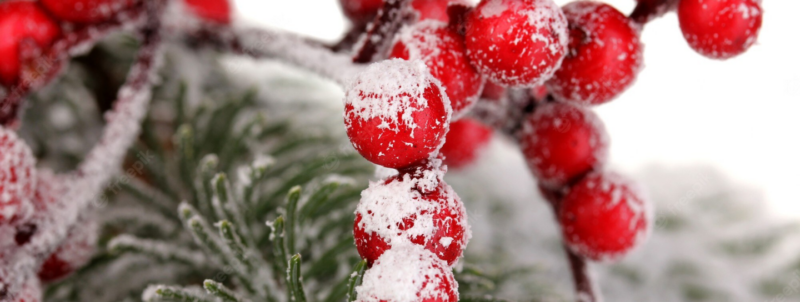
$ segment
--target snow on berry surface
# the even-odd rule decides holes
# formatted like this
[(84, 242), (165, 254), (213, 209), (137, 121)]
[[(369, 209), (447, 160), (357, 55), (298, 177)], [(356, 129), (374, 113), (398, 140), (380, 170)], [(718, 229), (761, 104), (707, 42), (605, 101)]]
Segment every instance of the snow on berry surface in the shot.
[(549, 188), (559, 188), (575, 181), (587, 173), (603, 167), (608, 156), (609, 138), (604, 125), (597, 115), (589, 109), (566, 103), (549, 103), (540, 107), (524, 121), (521, 140), (521, 147), (529, 167), (540, 183)]
[(92, 219), (87, 219), (80, 222), (75, 226), (70, 231), (65, 240), (59, 248), (45, 260), (38, 273), (39, 278), (44, 282), (53, 282), (63, 278), (74, 272), (84, 266), (90, 260), (94, 253), (99, 231), (99, 226), (97, 222)]
[(578, 1), (567, 4), (563, 9), (570, 26), (570, 40), (569, 49), (561, 67), (547, 83), (554, 97), (559, 100), (575, 102), (582, 105), (592, 105), (601, 104), (612, 100), (633, 84), (637, 75), (643, 64), (643, 47), (639, 39), (639, 31), (630, 19), (610, 5), (592, 1)]
[(116, 14), (132, 6), (136, 0), (41, 0), (42, 5), (54, 16), (60, 20), (69, 22), (82, 23), (97, 23), (111, 19)]
[(438, 20), (446, 23), (449, 22), (449, 17), (447, 10), (448, 5), (455, 4), (471, 6), (470, 2), (467, 0), (413, 0), (411, 4), (413, 9), (419, 14), (418, 19), (419, 21), (430, 20)]
[(447, 25), (436, 21), (419, 22), (412, 26), (406, 27), (398, 36), (390, 55), (393, 58), (399, 58), (407, 60), (422, 60), (429, 69), (432, 76), (440, 81), (445, 93), (449, 97), (453, 112), (453, 118), (458, 119), (467, 112), (475, 103), (480, 95), (484, 81), (480, 73), (470, 64), (462, 37)]
[(356, 150), (369, 161), (390, 168), (399, 168), (408, 167), (434, 157), (443, 143), (451, 119), (452, 111), (450, 102), (439, 82), (432, 76), (423, 62), (392, 59), (372, 64), (347, 85), (344, 100), (345, 109), (344, 122), (348, 137)]
[(415, 302), (419, 301), (430, 302), (458, 302), (458, 285), (449, 267), (432, 253), (417, 245), (405, 244), (396, 246), (389, 250), (380, 257), (371, 268), (366, 271), (361, 285), (356, 288), (357, 294), (357, 301), (364, 302)]
[(466, 45), (469, 57), (479, 71), (497, 83), (508, 86), (524, 86), (528, 87), (540, 85), (550, 78), (560, 65), (566, 53), (568, 41), (567, 20), (559, 7), (551, 0), (484, 0), (467, 17), (466, 28)]
[(684, 0), (679, 2), (677, 11), (681, 29), (686, 40), (694, 50), (707, 57), (717, 59), (727, 59), (743, 53), (756, 42), (762, 23), (763, 12), (761, 6), (761, 0)]
[[(35, 2), (18, 0), (0, 2), (0, 48), (0, 57), (3, 61), (0, 65), (0, 84), (9, 87), (19, 82), (23, 65), (21, 53), (21, 49), (32, 46), (44, 48), (50, 45), (61, 33), (59, 25), (46, 14)], [(24, 42), (33, 44), (23, 46)]]
[(441, 150), (442, 155), (445, 157), (444, 162), (450, 168), (457, 169), (466, 167), (476, 161), (486, 148), (493, 135), (493, 129), (473, 119), (467, 118), (462, 119), (451, 123), (450, 130), (447, 135), (445, 143)]
[[(382, 181), (370, 183), (369, 188), (362, 192), (362, 198), (356, 209), (356, 220), (354, 226), (354, 234), (359, 254), (371, 264), (386, 251), (396, 246), (410, 242), (424, 247), (432, 252), (439, 258), (452, 265), (459, 259), (471, 236), (466, 211), (460, 199), (450, 186), (442, 181), (423, 178), (416, 178), (409, 174), (401, 174)], [(432, 191), (424, 192), (418, 188), (430, 187), (432, 181), (438, 183)]]
[(0, 127), (0, 224), (13, 223), (17, 221), (26, 219), (31, 214), (33, 209), (31, 201), (36, 187), (36, 171), (35, 167), (36, 161), (30, 149), (13, 131)]
[(561, 203), (558, 216), (565, 242), (573, 251), (590, 259), (598, 261), (616, 261), (636, 247), (644, 242), (651, 228), (653, 211), (649, 202), (636, 184), (618, 174), (611, 172), (601, 173), (597, 172), (588, 175), (568, 190)]

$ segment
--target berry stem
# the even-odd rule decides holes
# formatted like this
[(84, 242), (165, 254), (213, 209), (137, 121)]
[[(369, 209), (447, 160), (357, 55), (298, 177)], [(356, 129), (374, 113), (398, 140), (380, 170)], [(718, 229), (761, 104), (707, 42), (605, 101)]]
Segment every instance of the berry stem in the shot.
[(66, 237), (68, 231), (77, 223), (79, 216), (99, 200), (97, 198), (107, 183), (119, 170), (128, 149), (138, 136), (141, 122), (147, 112), (152, 84), (156, 77), (156, 72), (161, 56), (161, 18), (166, 0), (146, 1), (147, 20), (139, 30), (142, 36), (142, 45), (125, 83), (118, 93), (118, 99), (113, 110), (107, 114), (107, 123), (103, 131), (100, 141), (90, 152), (76, 171), (64, 178), (66, 191), (63, 198), (59, 199), (58, 211), (50, 211), (40, 220), (39, 231), (32, 238), (30, 243), (17, 250), (12, 262), (12, 267), (0, 268), (0, 279), (16, 282), (24, 282), (19, 276), (34, 276), (43, 260), (41, 255), (50, 255)]
[(389, 50), (395, 34), (401, 29), (403, 24), (408, 23), (413, 17), (407, 13), (410, 9), (412, 0), (388, 0), (384, 2), (384, 6), (378, 13), (375, 19), (367, 28), (367, 32), (366, 37), (362, 39), (363, 43), (358, 50), (352, 60), (357, 63), (368, 63), (382, 58)]
[(67, 33), (58, 40), (40, 56), (33, 58), (26, 58), (32, 62), (32, 69), (24, 73), (21, 81), (6, 94), (0, 102), (0, 124), (7, 126), (15, 123), (23, 100), (30, 92), (39, 88), (62, 69), (58, 67), (60, 62), (65, 60), (70, 56), (85, 52), (95, 44), (109, 35), (126, 27), (137, 26), (144, 20), (143, 8), (133, 8), (129, 13), (121, 14), (110, 20), (99, 24), (84, 27), (72, 32)]
[(564, 246), (572, 273), (573, 280), (575, 285), (576, 297), (576, 302), (601, 302), (602, 298), (591, 271), (589, 264), (586, 259), (572, 252), (568, 247)]
[(641, 25), (643, 25), (675, 9), (679, 0), (639, 0), (637, 5), (629, 16), (630, 19)]

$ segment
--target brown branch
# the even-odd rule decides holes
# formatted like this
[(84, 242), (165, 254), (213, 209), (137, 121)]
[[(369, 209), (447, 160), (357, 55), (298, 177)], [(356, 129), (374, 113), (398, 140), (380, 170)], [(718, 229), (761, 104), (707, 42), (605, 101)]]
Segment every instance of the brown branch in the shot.
[(23, 47), (20, 59), (23, 67), (19, 83), (10, 89), (0, 102), (0, 124), (7, 126), (15, 124), (17, 120), (18, 114), (24, 99), (29, 93), (45, 85), (60, 73), (69, 57), (77, 53), (84, 52), (92, 46), (110, 34), (126, 27), (134, 26), (142, 21), (143, 9), (140, 5), (120, 14), (113, 19), (96, 25), (86, 26), (65, 34), (42, 53), (40, 49), (33, 47)]
[(643, 25), (665, 14), (670, 11), (674, 10), (679, 0), (640, 0), (637, 4), (633, 11), (628, 17), (638, 23)]
[(578, 255), (566, 246), (564, 246), (570, 266), (575, 287), (576, 297), (576, 302), (601, 302), (602, 298), (591, 273), (589, 264), (586, 259)]
[(391, 46), (392, 41), (396, 33), (401, 29), (403, 25), (413, 20), (413, 15), (406, 13), (410, 10), (411, 0), (387, 0), (372, 23), (368, 27), (366, 37), (361, 41), (364, 43), (360, 45), (359, 49), (353, 58), (353, 62), (358, 63), (369, 63), (381, 59)]

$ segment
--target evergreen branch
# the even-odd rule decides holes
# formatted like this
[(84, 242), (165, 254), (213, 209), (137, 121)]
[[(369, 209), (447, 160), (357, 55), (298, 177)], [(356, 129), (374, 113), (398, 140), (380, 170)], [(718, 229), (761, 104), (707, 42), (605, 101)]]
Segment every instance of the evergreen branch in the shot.
[(230, 185), (227, 178), (227, 175), (223, 173), (219, 173), (212, 179), (214, 191), (214, 200), (213, 205), (217, 208), (217, 212), (222, 214), (221, 218), (224, 220), (226, 219), (231, 221), (239, 227), (239, 237), (249, 241), (241, 243), (252, 245), (252, 238), (251, 233), (245, 222), (238, 205), (231, 194), (230, 189)]
[(277, 261), (274, 261), (273, 265), (276, 272), (281, 273), (285, 272), (289, 261), (284, 239), (285, 239), (285, 221), (283, 216), (279, 216), (273, 223), (267, 224), (273, 229), (270, 236), (273, 241), (273, 253)]
[(181, 302), (213, 302), (202, 294), (184, 288), (161, 285), (150, 285), (144, 292), (141, 299), (146, 302), (176, 301)]
[(347, 299), (348, 302), (352, 302), (356, 301), (357, 296), (356, 287), (360, 285), (362, 282), (363, 277), (367, 267), (367, 260), (363, 260), (357, 264), (353, 272), (350, 277), (348, 284)]
[(226, 302), (241, 302), (244, 300), (237, 298), (234, 292), (228, 289), (223, 285), (219, 283), (212, 280), (206, 280), (203, 282), (203, 286), (207, 291), (208, 293), (217, 297), (221, 299)]
[(287, 275), (287, 279), (292, 298), (291, 301), (296, 302), (306, 302), (306, 297), (302, 282), (301, 270), (301, 266), (302, 260), (300, 254), (297, 254), (292, 257), (290, 261)]
[[(199, 186), (202, 191), (202, 199), (197, 200), (196, 202), (202, 211), (208, 215), (214, 215), (213, 209), (213, 197), (214, 193), (211, 185), (214, 175), (216, 175), (219, 164), (219, 158), (214, 154), (208, 154), (203, 157), (200, 162), (199, 173)], [(221, 216), (216, 218), (222, 218)]]
[(243, 193), (243, 204), (251, 206), (253, 202), (253, 195), (257, 184), (264, 179), (267, 171), (270, 168), (275, 164), (274, 158), (267, 156), (257, 158), (248, 168), (249, 170), (249, 179), (244, 184), (242, 189)]
[(141, 239), (128, 235), (120, 235), (111, 240), (108, 244), (109, 251), (114, 254), (120, 254), (129, 252), (147, 255), (160, 260), (169, 261), (174, 261), (186, 264), (195, 267), (204, 267), (205, 263), (203, 255), (193, 251), (187, 250), (182, 247), (163, 242)]
[(238, 260), (244, 264), (250, 274), (252, 274), (257, 271), (257, 267), (245, 253), (246, 247), (243, 246), (231, 223), (229, 221), (223, 220), (216, 224), (218, 228), (221, 236), (228, 247), (233, 253), (233, 254)]
[(303, 223), (307, 217), (319, 207), (322, 203), (326, 202), (332, 193), (338, 189), (340, 185), (340, 181), (331, 181), (316, 190), (311, 196), (308, 201), (301, 207), (300, 212), (299, 219), (300, 223)]
[(297, 208), (301, 193), (301, 186), (294, 186), (289, 192), (287, 196), (286, 223), (286, 246), (288, 254), (294, 254), (296, 247), (295, 248), (296, 240), (296, 232)]

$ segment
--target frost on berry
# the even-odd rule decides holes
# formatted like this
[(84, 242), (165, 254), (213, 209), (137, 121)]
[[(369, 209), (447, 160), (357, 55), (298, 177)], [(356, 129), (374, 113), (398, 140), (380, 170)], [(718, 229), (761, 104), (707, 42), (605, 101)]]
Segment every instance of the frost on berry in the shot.
[(34, 47), (47, 48), (62, 33), (58, 24), (47, 15), (35, 2), (15, 0), (11, 1), (0, 2), (0, 58), (2, 62), (0, 66), (0, 84), (9, 87), (15, 85), (20, 81), (24, 64), (21, 49)]
[(418, 13), (418, 21), (431, 20), (437, 20), (445, 23), (449, 22), (449, 16), (447, 11), (447, 7), (452, 4), (458, 4), (460, 5), (471, 6), (469, 1), (465, 0), (413, 0), (411, 3), (413, 10)]
[(457, 119), (464, 115), (475, 103), (480, 95), (483, 83), (483, 77), (469, 62), (466, 53), (463, 37), (450, 28), (446, 24), (434, 21), (427, 21), (405, 28), (399, 35), (390, 55), (391, 57), (409, 60), (422, 60), (430, 70), (431, 75), (440, 81), (445, 93), (449, 97), (453, 112), (453, 118)]
[(608, 155), (608, 138), (604, 125), (596, 114), (585, 108), (566, 103), (549, 103), (540, 107), (523, 122), (523, 130), (521, 140), (521, 146), (528, 165), (540, 183), (549, 188), (560, 188), (577, 180), (584, 175), (603, 166)]
[(569, 23), (570, 37), (569, 49), (561, 67), (547, 83), (554, 97), (559, 100), (575, 102), (584, 105), (593, 105), (605, 103), (613, 99), (633, 84), (638, 73), (642, 66), (642, 52), (643, 48), (639, 39), (639, 31), (627, 17), (610, 5), (592, 1), (580, 1), (567, 4), (563, 10)]
[(97, 23), (109, 20), (116, 14), (132, 6), (136, 0), (41, 0), (42, 5), (54, 16), (63, 21), (79, 23)]
[(432, 76), (423, 62), (394, 59), (372, 64), (346, 85), (344, 121), (348, 136), (355, 149), (368, 160), (376, 164), (390, 168), (402, 168), (412, 166), (434, 157), (443, 143), (450, 122), (452, 111), (448, 97), (444, 94), (439, 81)]
[(469, 57), (478, 70), (495, 82), (507, 86), (524, 86), (529, 87), (540, 85), (550, 78), (559, 66), (566, 52), (568, 42), (567, 21), (560, 8), (551, 0), (483, 0), (468, 16), (466, 26), (466, 44)]
[[(467, 215), (462, 202), (450, 186), (440, 180), (428, 178), (415, 178), (408, 174), (402, 174), (383, 181), (370, 183), (369, 188), (362, 192), (362, 198), (356, 209), (356, 220), (354, 226), (354, 234), (359, 254), (371, 264), (387, 250), (410, 242), (424, 247), (452, 266), (461, 255), (471, 235), (467, 222)], [(429, 187), (434, 180), (437, 184), (434, 190), (424, 193), (420, 188)]]
[(38, 275), (43, 282), (52, 282), (65, 277), (85, 265), (90, 260), (94, 253), (99, 229), (98, 224), (92, 220), (86, 220), (79, 223), (71, 229), (62, 245), (54, 253), (49, 256), (40, 269)]
[(356, 288), (357, 294), (357, 301), (366, 302), (454, 302), (458, 301), (458, 285), (449, 267), (429, 251), (419, 246), (411, 244), (397, 245), (382, 255), (371, 268), (366, 271), (361, 285)]
[(450, 168), (456, 169), (465, 167), (474, 162), (488, 145), (493, 135), (493, 130), (485, 125), (473, 119), (466, 118), (453, 122), (450, 126), (450, 130), (447, 135), (445, 143), (441, 150), (442, 155), (445, 157), (444, 163)]
[(0, 224), (6, 224), (11, 223), (28, 218), (32, 212), (33, 209), (31, 201), (36, 185), (36, 180), (35, 159), (29, 147), (13, 132), (4, 128), (0, 128)]
[(231, 11), (232, 9), (229, 0), (183, 0), (190, 11), (205, 21), (221, 24), (229, 24), (231, 21)]
[(3, 300), (1, 301), (18, 302), (38, 302), (43, 301), (43, 294), (41, 286), (39, 281), (35, 278), (28, 278), (28, 280), (24, 283), (19, 291), (15, 292), (5, 292), (6, 288), (2, 288), (4, 285), (0, 282), (0, 294), (6, 293), (4, 296), (0, 296)]
[(727, 59), (743, 53), (756, 42), (762, 22), (762, 15), (761, 0), (681, 0), (677, 10), (681, 29), (686, 40), (692, 49), (703, 55), (715, 59)]
[(562, 201), (558, 216), (562, 229), (564, 239), (569, 248), (581, 255), (597, 261), (616, 261), (645, 240), (651, 227), (653, 211), (650, 204), (636, 184), (615, 173), (592, 173), (570, 188)]

